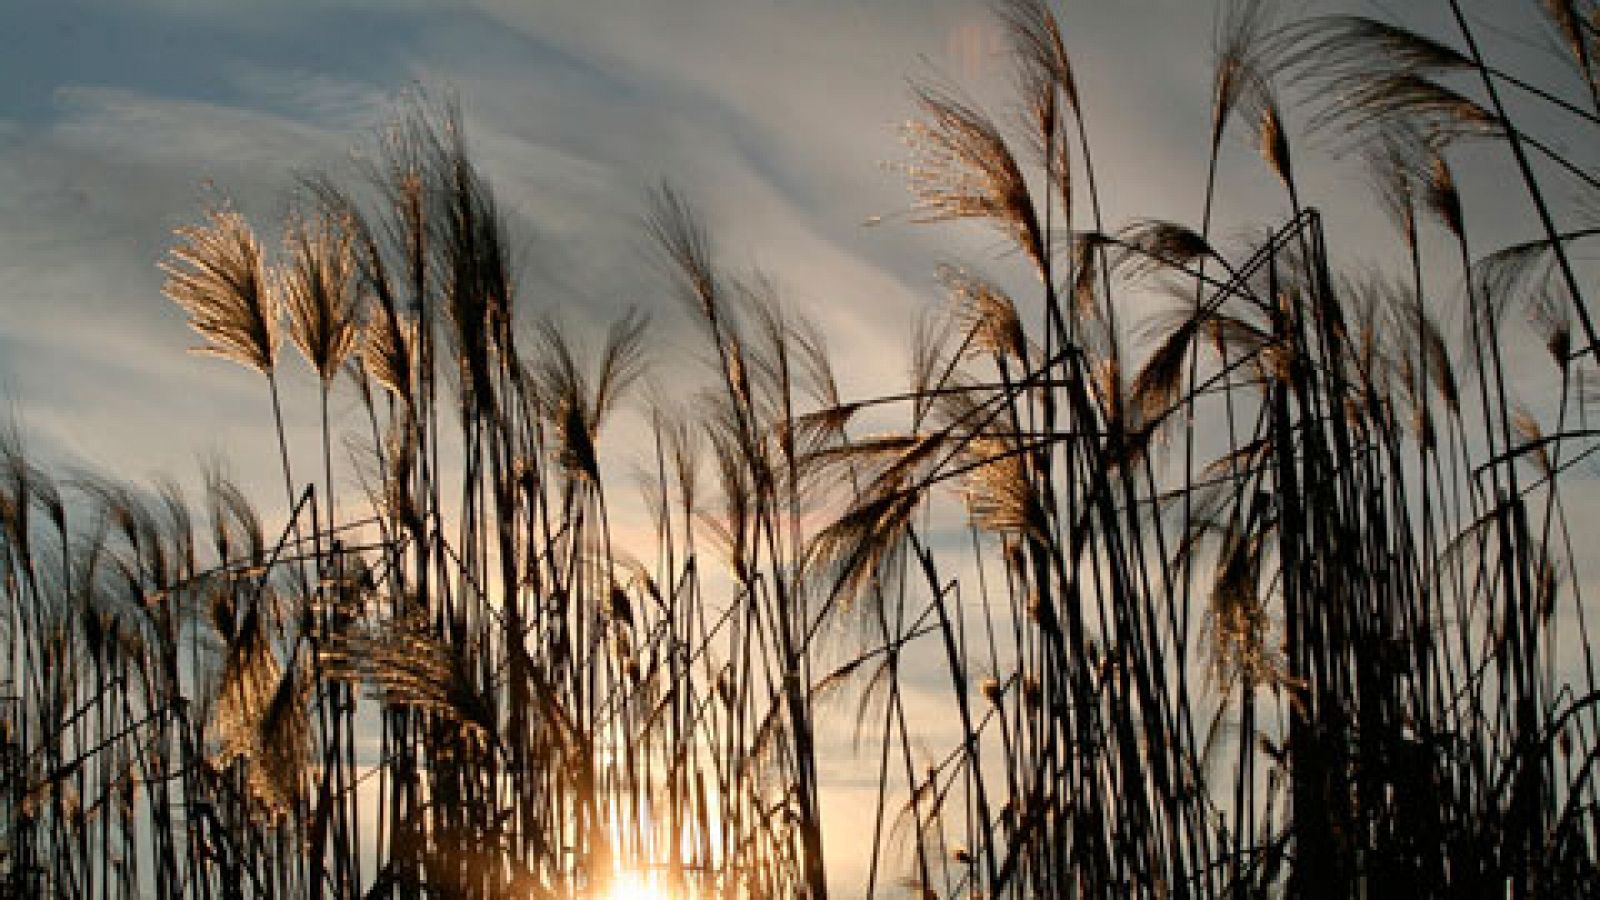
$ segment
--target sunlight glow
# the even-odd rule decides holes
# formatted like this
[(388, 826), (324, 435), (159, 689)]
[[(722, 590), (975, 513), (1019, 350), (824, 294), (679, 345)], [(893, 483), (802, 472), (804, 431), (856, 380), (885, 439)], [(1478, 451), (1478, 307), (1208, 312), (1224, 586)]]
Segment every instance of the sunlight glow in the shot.
[(649, 875), (633, 872), (618, 873), (606, 895), (606, 900), (669, 900), (669, 895), (665, 887), (661, 885), (653, 874)]

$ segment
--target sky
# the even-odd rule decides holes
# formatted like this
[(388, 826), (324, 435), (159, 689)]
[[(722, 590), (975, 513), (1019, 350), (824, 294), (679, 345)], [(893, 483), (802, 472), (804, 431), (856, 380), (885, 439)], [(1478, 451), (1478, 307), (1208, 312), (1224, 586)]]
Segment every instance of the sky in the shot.
[[(196, 454), (247, 455), (264, 442), (260, 391), (250, 374), (184, 352), (193, 342), (177, 309), (161, 297), (157, 265), (178, 227), (223, 198), (240, 208), (273, 240), (297, 175), (344, 172), (411, 90), (460, 97), (473, 150), (514, 219), (524, 309), (600, 323), (633, 306), (650, 313), (662, 333), (681, 334), (683, 321), (644, 251), (639, 224), (650, 188), (668, 180), (706, 211), (730, 264), (766, 270), (793, 304), (820, 320), (858, 387), (904, 380), (907, 321), (939, 299), (932, 276), (935, 261), (1006, 265), (990, 232), (863, 222), (908, 208), (902, 178), (884, 164), (904, 159), (898, 128), (912, 113), (907, 79), (947, 78), (978, 97), (998, 98), (1007, 78), (998, 31), (977, 0), (277, 0), (7, 0), (0, 21), (0, 249), (0, 391), (38, 447), (71, 459), (145, 472), (191, 469)], [(1108, 190), (1104, 199), (1112, 224), (1136, 216), (1199, 219), (1213, 4), (1173, 0), (1115, 3), (1070, 2), (1061, 12)], [(1282, 215), (1281, 203), (1252, 186), (1235, 221), (1257, 224)], [(1479, 2), (1478, 16), (1514, 21), (1527, 0)], [(1372, 0), (1353, 7), (1425, 20), (1436, 15)], [(1315, 192), (1312, 198), (1370, 222), (1372, 210)]]
[[(1006, 77), (998, 30), (975, 0), (26, 0), (0, 4), (0, 372), (0, 397), (36, 452), (65, 466), (86, 465), (133, 477), (194, 472), (199, 458), (222, 456), (270, 510), (275, 493), (270, 407), (257, 375), (187, 350), (197, 342), (162, 292), (157, 263), (173, 242), (172, 232), (224, 197), (275, 239), (297, 176), (347, 173), (411, 92), (460, 97), (472, 150), (512, 218), (524, 314), (550, 313), (591, 334), (629, 307), (652, 316), (656, 380), (671, 384), (701, 357), (666, 279), (650, 259), (641, 223), (651, 188), (669, 181), (703, 209), (728, 265), (767, 272), (790, 303), (823, 326), (850, 397), (904, 383), (911, 321), (940, 301), (933, 266), (945, 260), (1015, 271), (991, 231), (908, 224), (909, 193), (890, 163), (906, 158), (898, 127), (913, 114), (908, 78), (947, 78), (1003, 108)], [(1102, 170), (1109, 225), (1140, 216), (1199, 221), (1214, 5), (1193, 0), (1071, 1), (1060, 10)], [(1351, 193), (1337, 165), (1308, 175), (1309, 202), (1324, 205), (1337, 232), (1369, 236), (1335, 252), (1375, 259), (1394, 249), (1372, 204)], [(1224, 167), (1233, 229), (1281, 220), (1284, 208), (1246, 148)], [(1363, 0), (1342, 5), (1426, 25), (1439, 19), (1420, 4)], [(1516, 30), (1531, 1), (1479, 0), (1474, 17)], [(298, 446), (313, 448), (316, 410), (309, 392), (287, 411)], [(1510, 40), (1511, 52), (1538, 59), (1537, 46)]]
[[(246, 458), (266, 443), (259, 386), (249, 373), (184, 351), (195, 342), (161, 292), (157, 262), (173, 241), (172, 231), (223, 199), (244, 211), (269, 242), (276, 237), (296, 177), (314, 172), (345, 174), (410, 91), (460, 98), (473, 151), (513, 218), (523, 308), (595, 326), (634, 306), (650, 314), (672, 361), (698, 351), (665, 340), (684, 333), (682, 317), (644, 247), (640, 222), (651, 187), (669, 181), (704, 209), (731, 266), (766, 270), (792, 304), (820, 321), (842, 359), (847, 389), (904, 381), (907, 322), (940, 299), (932, 275), (936, 261), (1006, 266), (993, 235), (979, 229), (921, 228), (893, 218), (911, 203), (900, 176), (885, 164), (905, 159), (898, 128), (912, 113), (907, 79), (946, 78), (981, 98), (999, 98), (1007, 77), (998, 30), (976, 0), (455, 0), (8, 0), (0, 22), (0, 274), (0, 392), (39, 450), (133, 474), (191, 469), (197, 453)], [(1139, 0), (1123, 4), (1071, 2), (1062, 14), (1104, 175), (1110, 223), (1143, 216), (1198, 220), (1213, 15), (1211, 3)], [(1235, 220), (1257, 224), (1282, 216), (1281, 202), (1252, 186)], [(311, 411), (290, 409), (291, 427), (312, 428)]]
[[(639, 2), (328, 0), (260, 3), (201, 0), (9, 0), (0, 40), (0, 258), (7, 288), (0, 311), (0, 391), (38, 449), (131, 474), (191, 469), (197, 453), (248, 457), (266, 442), (260, 386), (250, 373), (184, 351), (195, 342), (161, 292), (157, 262), (173, 241), (172, 230), (224, 198), (245, 212), (268, 242), (275, 238), (297, 175), (345, 172), (412, 91), (460, 97), (473, 150), (513, 219), (524, 311), (555, 311), (581, 328), (637, 306), (666, 334), (683, 334), (683, 320), (643, 245), (641, 222), (650, 188), (668, 180), (704, 209), (731, 266), (768, 271), (793, 304), (820, 320), (858, 387), (904, 380), (906, 322), (938, 299), (931, 273), (938, 257), (995, 257), (993, 235), (975, 231), (940, 234), (900, 222), (869, 229), (866, 220), (906, 210), (911, 198), (887, 163), (905, 158), (897, 127), (911, 114), (907, 78), (948, 76), (977, 90), (1003, 83), (998, 33), (979, 3), (951, 0), (686, 0)], [(1143, 172), (1128, 200), (1147, 206), (1186, 174), (1163, 145), (1204, 139), (1203, 101), (1209, 45), (1186, 46), (1182, 34), (1209, 33), (1209, 10), (1176, 0), (1141, 0), (1168, 26), (1137, 38), (1163, 71), (1138, 81), (1114, 72), (1121, 104), (1184, 112), (1132, 121), (1119, 104), (1099, 116), (1114, 139), (1131, 132), (1122, 159)], [(1128, 62), (1105, 48), (1133, 43), (1142, 23), (1081, 5), (1085, 72)], [(311, 428), (311, 410), (290, 410), (291, 426)], [(1193, 215), (1189, 196), (1158, 213)]]

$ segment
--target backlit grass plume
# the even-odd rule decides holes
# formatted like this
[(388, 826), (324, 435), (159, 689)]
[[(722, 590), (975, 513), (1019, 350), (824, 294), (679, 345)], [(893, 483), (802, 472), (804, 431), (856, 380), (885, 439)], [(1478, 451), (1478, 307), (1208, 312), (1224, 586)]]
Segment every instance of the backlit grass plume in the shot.
[(324, 383), (332, 380), (354, 348), (359, 330), (359, 312), (353, 237), (331, 216), (326, 214), (292, 224), (285, 239), (285, 260), (278, 274), (279, 286), (288, 316), (289, 335)]
[(242, 215), (229, 209), (209, 212), (207, 224), (178, 228), (179, 243), (160, 266), (167, 276), (164, 292), (189, 315), (189, 325), (206, 340), (201, 350), (265, 373), (273, 371), (280, 339), (281, 299), (269, 282), (260, 243)]

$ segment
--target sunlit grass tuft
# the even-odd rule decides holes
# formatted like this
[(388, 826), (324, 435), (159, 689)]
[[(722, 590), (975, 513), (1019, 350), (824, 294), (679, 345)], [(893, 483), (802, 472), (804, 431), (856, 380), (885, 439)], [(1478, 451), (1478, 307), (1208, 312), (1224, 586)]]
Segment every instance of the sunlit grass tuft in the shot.
[[(79, 475), (58, 483), (7, 429), (0, 438), (0, 897), (422, 897), (659, 900), (920, 896), (953, 898), (1357, 896), (1376, 883), (1395, 896), (1600, 896), (1600, 700), (1572, 510), (1593, 487), (1567, 472), (1596, 452), (1600, 351), (1566, 253), (1600, 229), (1547, 234), (1473, 261), (1474, 212), (1515, 202), (1450, 168), (1460, 138), (1513, 152), (1544, 227), (1547, 189), (1521, 156), (1563, 144), (1519, 134), (1493, 92), (1493, 129), (1425, 85), (1445, 69), (1501, 84), (1460, 19), (1464, 52), (1364, 19), (1317, 20), (1272, 39), (1269, 3), (1226, 2), (1199, 223), (1102, 223), (1090, 138), (1060, 25), (1041, 1), (998, 3), (1017, 60), (1022, 115), (991, 116), (945, 84), (915, 93), (924, 122), (912, 128), (914, 220), (997, 226), (1024, 278), (943, 267), (952, 302), (914, 329), (912, 385), (843, 398), (822, 338), (760, 275), (728, 270), (691, 202), (665, 188), (647, 226), (704, 343), (699, 377), (679, 366), (629, 448), (616, 433), (653, 351), (674, 352), (633, 313), (591, 340), (519, 310), (507, 228), (456, 112), (419, 103), (386, 130), (351, 190), (315, 178), (277, 262), (231, 209), (178, 232), (165, 287), (213, 352), (266, 376), (290, 520), (265, 524), (233, 482), (213, 471), (195, 508), (178, 488)], [(1326, 107), (1316, 120), (1384, 148), (1369, 158), (1402, 238), (1381, 273), (1339, 271), (1343, 247), (1295, 184), (1318, 157), (1290, 150), (1295, 93)], [(316, 376), (321, 472), (296, 477), (280, 412), (283, 316)], [(1235, 118), (1255, 131), (1260, 184), (1282, 203), (1271, 222), (1220, 225), (1236, 198), (1214, 180)], [(824, 860), (825, 770), (866, 786), (826, 846), (869, 861), (861, 886)], [(1591, 88), (1600, 82), (1592, 3), (1544, 3)], [(646, 526), (623, 519), (614, 471), (632, 450)], [(1557, 103), (1599, 127), (1600, 91)], [(1451, 347), (1440, 319), (1465, 307), (1466, 339)], [(1600, 208), (1582, 176), (1573, 220)]]

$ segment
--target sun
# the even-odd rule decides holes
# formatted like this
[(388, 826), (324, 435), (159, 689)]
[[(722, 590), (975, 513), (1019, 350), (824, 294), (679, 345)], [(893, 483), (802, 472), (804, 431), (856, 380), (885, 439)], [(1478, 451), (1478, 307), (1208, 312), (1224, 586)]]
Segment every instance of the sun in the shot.
[(605, 900), (668, 900), (669, 895), (665, 887), (661, 885), (654, 876), (633, 872), (624, 872), (618, 874), (612, 882), (605, 896)]

